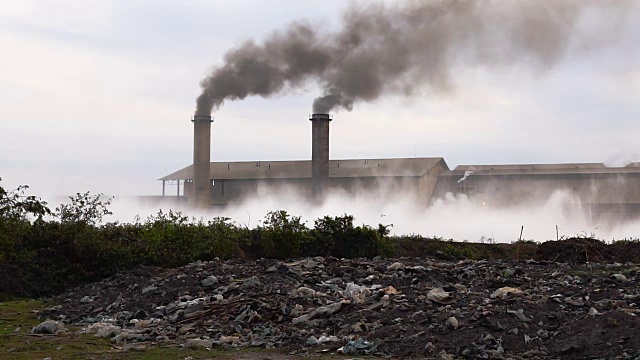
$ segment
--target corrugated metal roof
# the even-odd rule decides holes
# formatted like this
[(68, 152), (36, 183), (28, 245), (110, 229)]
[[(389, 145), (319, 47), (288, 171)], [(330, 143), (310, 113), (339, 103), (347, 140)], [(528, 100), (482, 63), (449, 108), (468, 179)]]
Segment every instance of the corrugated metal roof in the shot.
[[(442, 157), (432, 158), (371, 159), (330, 160), (330, 177), (371, 177), (394, 176), (422, 176), (440, 162), (448, 170), (447, 166)], [(296, 161), (258, 161), (236, 162), (210, 162), (210, 179), (259, 179), (282, 178), (311, 178), (311, 160), (300, 160)], [(193, 179), (193, 167), (191, 165), (159, 179), (160, 180)]]
[(596, 169), (605, 168), (604, 163), (568, 163), (564, 164), (510, 164), (488, 165), (459, 165), (453, 170), (457, 171), (460, 170), (464, 171), (473, 170), (549, 170), (578, 169)]
[(458, 166), (453, 170), (441, 173), (440, 176), (464, 176), (465, 172), (472, 171), (472, 176), (507, 175), (521, 175), (532, 174), (540, 175), (581, 174), (605, 174), (628, 173), (640, 173), (640, 168), (631, 166), (621, 167), (608, 167), (601, 163), (570, 163), (568, 164), (530, 164), (496, 165), (462, 165)]

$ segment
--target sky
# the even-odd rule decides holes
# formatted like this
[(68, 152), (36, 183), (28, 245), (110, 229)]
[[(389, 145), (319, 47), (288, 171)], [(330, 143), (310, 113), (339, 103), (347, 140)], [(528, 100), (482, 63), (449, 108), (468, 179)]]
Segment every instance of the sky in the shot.
[[(293, 0), (177, 1), (159, 0), (55, 1), (20, 0), (0, 2), (0, 94), (0, 176), (5, 187), (28, 184), (34, 194), (64, 195), (87, 191), (118, 195), (160, 195), (162, 185), (157, 179), (192, 163), (193, 128), (190, 121), (200, 89), (199, 83), (222, 59), (229, 49), (251, 38), (257, 42), (293, 21), (305, 20), (330, 30), (339, 26), (347, 1), (302, 2)], [(613, 37), (601, 40), (598, 47), (567, 56), (550, 68), (543, 69), (522, 65), (500, 68), (458, 66), (453, 70), (454, 89), (445, 93), (421, 92), (411, 97), (388, 96), (369, 103), (356, 103), (353, 110), (333, 113), (330, 155), (332, 159), (417, 157), (444, 157), (450, 168), (463, 164), (603, 162), (613, 166), (639, 160), (640, 108), (640, 13), (638, 6), (630, 8), (627, 19)], [(311, 85), (267, 99), (258, 97), (224, 104), (214, 115), (212, 130), (212, 161), (293, 160), (311, 158), (311, 127), (308, 120), (313, 99), (322, 94), (317, 85)]]

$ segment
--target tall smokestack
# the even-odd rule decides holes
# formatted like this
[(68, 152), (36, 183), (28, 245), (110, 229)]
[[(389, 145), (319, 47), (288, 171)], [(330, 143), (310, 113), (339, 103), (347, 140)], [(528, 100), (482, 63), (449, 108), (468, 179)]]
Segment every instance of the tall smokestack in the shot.
[(208, 207), (210, 204), (210, 156), (211, 134), (211, 124), (213, 121), (211, 115), (195, 115), (192, 121), (194, 124), (194, 149), (193, 166), (194, 170), (193, 181), (193, 189), (192, 204), (199, 207)]
[(313, 195), (318, 199), (322, 199), (326, 193), (328, 187), (329, 177), (329, 123), (331, 120), (329, 114), (317, 113), (311, 116), (310, 120), (312, 123), (312, 183)]

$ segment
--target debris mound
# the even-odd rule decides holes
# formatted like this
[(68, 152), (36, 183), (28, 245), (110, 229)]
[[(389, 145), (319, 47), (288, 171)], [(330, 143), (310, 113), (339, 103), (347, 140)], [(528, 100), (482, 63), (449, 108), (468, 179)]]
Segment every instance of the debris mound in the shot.
[(592, 262), (596, 263), (605, 262), (611, 262), (615, 260), (615, 254), (608, 245), (599, 239), (577, 237), (556, 241), (548, 241), (540, 244), (537, 249), (536, 254), (536, 258), (540, 260), (544, 260), (578, 264), (582, 264)]
[(588, 245), (589, 264), (581, 265), (557, 262), (530, 260), (520, 262), (479, 260), (443, 261), (430, 258), (365, 259), (309, 258), (286, 262), (266, 259), (199, 262), (175, 269), (144, 267), (78, 288), (52, 299), (53, 305), (42, 312), (47, 318), (82, 327), (82, 332), (108, 338), (116, 344), (167, 344), (189, 348), (277, 348), (290, 355), (341, 354), (353, 356), (371, 355), (398, 358), (448, 358), (575, 359), (592, 358), (625, 359), (640, 356), (640, 300), (639, 267), (632, 264), (596, 264), (599, 249), (596, 243), (573, 240), (559, 243), (554, 250)]

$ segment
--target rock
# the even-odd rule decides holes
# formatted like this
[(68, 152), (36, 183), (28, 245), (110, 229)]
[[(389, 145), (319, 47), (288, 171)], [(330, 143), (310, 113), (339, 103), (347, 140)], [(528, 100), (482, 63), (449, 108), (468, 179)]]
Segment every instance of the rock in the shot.
[(425, 345), (423, 350), (426, 352), (431, 352), (435, 351), (436, 347), (434, 346), (432, 342), (428, 342)]
[(243, 286), (254, 287), (261, 286), (262, 284), (256, 275), (248, 278), (243, 281)]
[(561, 348), (561, 353), (566, 354), (579, 351), (582, 350), (582, 346), (579, 344), (575, 342), (570, 343), (566, 344)]
[(304, 310), (302, 306), (298, 304), (296, 304), (292, 310), (290, 312), (290, 316), (293, 317), (298, 317), (303, 314)]
[(378, 291), (386, 295), (392, 295), (399, 294), (399, 291), (395, 288), (392, 286), (387, 286), (387, 287), (379, 289)]
[(503, 298), (508, 297), (506, 296), (510, 294), (517, 295), (522, 295), (523, 291), (519, 289), (511, 287), (503, 287), (494, 291), (490, 296), (492, 298)]
[(152, 285), (145, 287), (141, 290), (142, 294), (145, 294), (149, 292), (153, 291), (157, 289), (157, 287), (153, 285)]
[(454, 317), (449, 317), (447, 320), (447, 324), (451, 326), (454, 330), (459, 328), (459, 324), (458, 320)]
[(32, 328), (31, 333), (34, 334), (55, 334), (55, 335), (68, 332), (68, 330), (61, 322), (52, 320), (47, 320)]
[(366, 323), (358, 321), (359, 322), (357, 322), (351, 326), (352, 330), (354, 333), (358, 333), (366, 331), (368, 331), (368, 327), (369, 328)]
[(602, 315), (598, 310), (592, 307), (591, 307), (588, 312), (588, 316), (593, 317), (597, 316)]
[(446, 293), (443, 288), (434, 288), (429, 291), (427, 295), (427, 299), (433, 302), (434, 302), (445, 305), (451, 304), (455, 302), (455, 301), (450, 295), (447, 291)]
[(204, 287), (210, 287), (216, 285), (218, 282), (218, 278), (215, 276), (212, 275), (208, 276), (204, 279), (201, 282)]
[(405, 265), (399, 262), (396, 262), (392, 264), (388, 266), (387, 265), (387, 270), (390, 271), (394, 271), (401, 270), (405, 268)]
[(290, 296), (295, 297), (311, 297), (315, 296), (317, 292), (314, 290), (308, 287), (303, 286), (296, 289), (290, 292)]
[(92, 298), (88, 296), (84, 296), (80, 301), (82, 303), (90, 303), (94, 301), (94, 299), (92, 299)]
[(240, 343), (240, 338), (237, 336), (221, 336), (219, 340), (220, 343), (223, 344), (232, 345), (236, 345)]
[(584, 306), (584, 301), (581, 299), (575, 299), (571, 297), (569, 297), (565, 299), (565, 303), (578, 307), (580, 307)]
[(148, 318), (148, 314), (143, 310), (139, 310), (135, 312), (133, 316), (134, 319), (142, 320)]
[(622, 274), (617, 273), (612, 275), (611, 274), (611, 279), (612, 278), (616, 281), (620, 283), (622, 283), (627, 282), (627, 278), (626, 276)]
[(214, 341), (197, 338), (193, 339), (187, 339), (185, 342), (185, 348), (194, 349), (196, 349), (202, 347), (209, 349), (213, 348), (213, 342)]

